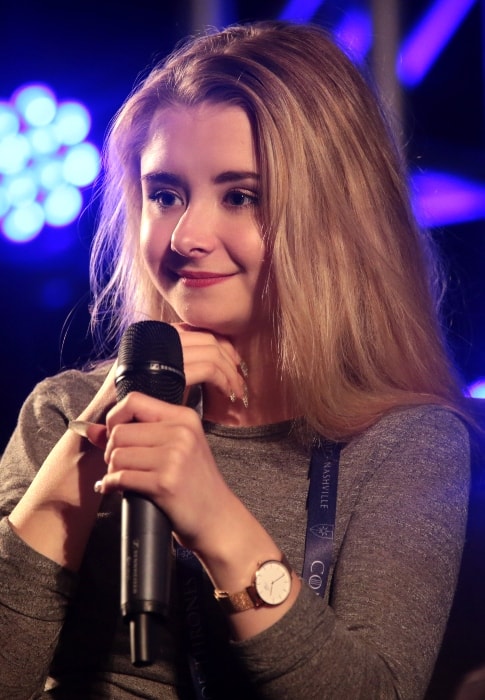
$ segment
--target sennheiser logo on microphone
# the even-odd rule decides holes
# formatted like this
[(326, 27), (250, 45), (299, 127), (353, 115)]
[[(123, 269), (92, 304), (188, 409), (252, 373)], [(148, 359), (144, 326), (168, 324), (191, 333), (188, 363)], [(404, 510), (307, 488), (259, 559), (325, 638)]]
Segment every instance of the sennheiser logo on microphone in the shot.
[(130, 558), (129, 567), (131, 571), (131, 579), (130, 581), (132, 594), (136, 595), (139, 591), (139, 584), (138, 586), (139, 578), (139, 559), (140, 543), (139, 539), (133, 539), (131, 543), (131, 554)]
[(132, 374), (137, 374), (141, 372), (149, 372), (154, 373), (165, 372), (169, 372), (177, 375), (185, 381), (185, 377), (183, 372), (172, 366), (156, 361), (145, 361), (147, 362), (127, 363), (119, 365), (116, 371), (115, 378), (115, 383), (117, 383), (127, 375)]

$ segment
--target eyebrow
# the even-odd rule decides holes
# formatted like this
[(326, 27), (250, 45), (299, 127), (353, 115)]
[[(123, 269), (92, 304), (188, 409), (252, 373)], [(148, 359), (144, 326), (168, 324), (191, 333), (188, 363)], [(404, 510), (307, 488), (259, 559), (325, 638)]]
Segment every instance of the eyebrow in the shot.
[[(141, 180), (150, 184), (167, 184), (175, 186), (187, 187), (186, 179), (174, 173), (166, 171), (158, 171), (156, 172), (151, 172), (141, 176)], [(259, 182), (260, 178), (259, 174), (253, 171), (225, 171), (214, 177), (214, 184), (234, 183), (250, 179)]]
[(243, 180), (251, 179), (259, 182), (260, 178), (259, 174), (255, 172), (251, 171), (227, 171), (219, 174), (214, 180), (215, 184), (221, 184), (229, 182), (237, 182)]

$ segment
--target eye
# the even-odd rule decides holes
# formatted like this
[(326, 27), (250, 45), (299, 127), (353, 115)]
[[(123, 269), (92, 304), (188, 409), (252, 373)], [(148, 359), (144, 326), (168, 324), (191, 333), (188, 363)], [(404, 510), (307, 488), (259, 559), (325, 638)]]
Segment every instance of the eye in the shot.
[(163, 209), (168, 209), (177, 206), (185, 206), (184, 201), (182, 197), (178, 194), (170, 190), (161, 190), (159, 189), (148, 195), (148, 198), (156, 203)]
[(255, 206), (259, 203), (259, 199), (258, 195), (254, 192), (248, 192), (241, 190), (230, 190), (226, 195), (224, 199), (225, 203), (232, 207), (240, 208), (241, 207), (248, 207)]

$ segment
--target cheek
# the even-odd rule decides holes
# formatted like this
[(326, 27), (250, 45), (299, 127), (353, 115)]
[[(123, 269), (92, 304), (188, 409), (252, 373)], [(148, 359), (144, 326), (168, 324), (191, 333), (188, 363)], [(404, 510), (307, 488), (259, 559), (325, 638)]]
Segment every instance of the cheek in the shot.
[(245, 266), (255, 271), (265, 266), (266, 252), (265, 245), (258, 230), (254, 230), (248, 235), (247, 231), (243, 231), (241, 235), (235, 237), (227, 242), (227, 247), (233, 256), (244, 262)]
[(140, 230), (140, 249), (142, 257), (150, 270), (156, 273), (159, 268), (161, 260), (167, 248), (168, 243), (165, 236), (163, 235), (163, 231), (158, 230), (159, 227), (156, 227), (142, 219)]
[(259, 237), (258, 241), (255, 241), (252, 250), (252, 267), (257, 275), (258, 279), (266, 279), (269, 271), (269, 258), (268, 253), (262, 240)]

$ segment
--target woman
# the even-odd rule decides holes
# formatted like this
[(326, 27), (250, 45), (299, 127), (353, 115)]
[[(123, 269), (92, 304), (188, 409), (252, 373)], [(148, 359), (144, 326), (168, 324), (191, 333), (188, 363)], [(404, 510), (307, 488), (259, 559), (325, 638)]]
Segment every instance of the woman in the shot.
[[(2, 628), (1, 697), (181, 697), (329, 699), (423, 697), (450, 609), (463, 544), (468, 484), (468, 436), (460, 415), (460, 392), (445, 350), (436, 314), (434, 269), (430, 249), (414, 222), (399, 161), (374, 96), (356, 70), (320, 29), (277, 22), (230, 29), (190, 41), (153, 71), (126, 102), (113, 123), (106, 151), (106, 178), (102, 216), (93, 247), (94, 325), (111, 319), (110, 337), (117, 337), (129, 324), (146, 318), (174, 323), (181, 340), (188, 389), (201, 388), (200, 412), (134, 392), (116, 404), (113, 367), (84, 372), (70, 371), (41, 383), (27, 401), (2, 463), (3, 496), (1, 602)], [(170, 519), (179, 551), (172, 618), (163, 626), (158, 659), (149, 667), (133, 667), (118, 607), (119, 492), (134, 490), (153, 500)], [(307, 525), (308, 463), (318, 444), (331, 448), (340, 444), (335, 523)], [(196, 575), (201, 626), (196, 639), (185, 606), (186, 560), (203, 564)], [(325, 585), (320, 555), (309, 559), (308, 540), (333, 530), (332, 565)], [(269, 582), (270, 600), (254, 588), (269, 560), (277, 572)], [(318, 507), (327, 510), (328, 480), (324, 470)], [(89, 422), (83, 437), (66, 426), (73, 420)]]

